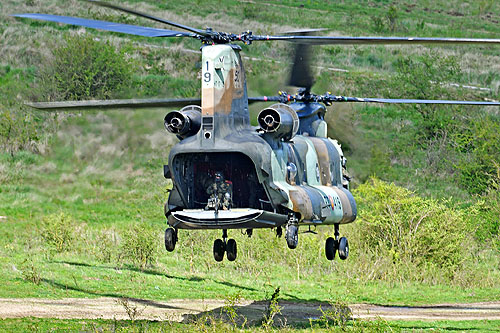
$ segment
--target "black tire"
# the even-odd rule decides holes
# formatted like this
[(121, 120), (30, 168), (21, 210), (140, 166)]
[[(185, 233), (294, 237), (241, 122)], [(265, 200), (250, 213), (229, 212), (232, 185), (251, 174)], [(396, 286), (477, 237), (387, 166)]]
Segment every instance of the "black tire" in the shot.
[(286, 229), (286, 233), (285, 237), (287, 242), (287, 244), (290, 249), (294, 249), (297, 247), (298, 243), (298, 226), (291, 224), (293, 225), (289, 225)]
[(224, 242), (220, 239), (216, 239), (214, 242), (213, 248), (213, 252), (214, 258), (217, 262), (221, 262), (223, 259), (224, 258), (225, 246)]
[(233, 261), (236, 259), (237, 255), (237, 245), (235, 240), (233, 239), (229, 239), (227, 242), (226, 248), (227, 258), (229, 261)]
[(177, 239), (175, 230), (172, 228), (167, 228), (165, 231), (165, 247), (167, 251), (171, 252), (175, 249), (176, 241)]
[(343, 237), (341, 237), (339, 241), (338, 251), (339, 257), (342, 260), (346, 260), (348, 257), (349, 253), (349, 249), (348, 242), (347, 238)]
[(328, 237), (325, 244), (325, 254), (327, 259), (330, 260), (334, 260), (336, 253), (337, 249), (337, 245), (335, 239), (331, 237)]

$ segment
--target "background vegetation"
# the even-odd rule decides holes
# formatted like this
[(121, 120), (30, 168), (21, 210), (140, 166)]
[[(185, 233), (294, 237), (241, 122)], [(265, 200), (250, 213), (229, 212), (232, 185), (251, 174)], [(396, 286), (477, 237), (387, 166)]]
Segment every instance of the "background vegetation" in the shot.
[[(219, 233), (181, 231), (178, 247), (173, 254), (162, 250), (162, 232), (165, 227), (162, 207), (171, 184), (162, 178), (162, 167), (176, 139), (164, 132), (162, 122), (165, 110), (123, 111), (56, 114), (32, 111), (22, 104), (25, 100), (43, 101), (63, 99), (199, 96), (199, 43), (187, 40), (146, 39), (10, 17), (8, 13), (35, 12), (69, 15), (147, 25), (152, 23), (73, 0), (28, 1), (12, 0), (1, 3), (0, 98), (0, 268), (5, 281), (0, 288), (1, 297), (83, 297), (106, 296), (154, 298), (209, 298), (238, 294), (243, 298), (260, 299), (280, 285), (282, 298), (304, 300), (336, 300), (390, 304), (493, 300), (500, 296), (500, 119), (498, 107), (334, 105), (327, 115), (330, 137), (338, 138), (346, 152), (360, 214), (357, 222), (340, 230), (350, 239), (351, 255), (346, 262), (328, 262), (323, 255), (324, 239), (333, 232), (325, 227), (316, 235), (300, 234), (299, 248), (291, 252), (270, 230), (256, 231), (251, 239), (232, 231), (230, 236), (238, 240), (238, 261), (215, 263), (210, 246)], [(403, 35), (499, 38), (500, 4), (495, 1), (453, 1), (438, 4), (432, 1), (287, 1), (243, 2), (221, 0), (188, 2), (127, 1), (126, 5), (202, 29), (206, 26), (236, 32), (244, 27), (257, 32), (277, 33), (299, 28), (328, 28), (331, 34), (354, 35)], [(364, 97), (497, 100), (500, 96), (500, 48), (488, 46), (358, 46), (329, 46), (315, 49), (317, 82), (313, 91)], [(291, 47), (275, 42), (242, 47), (251, 95), (273, 94), (284, 87)]]

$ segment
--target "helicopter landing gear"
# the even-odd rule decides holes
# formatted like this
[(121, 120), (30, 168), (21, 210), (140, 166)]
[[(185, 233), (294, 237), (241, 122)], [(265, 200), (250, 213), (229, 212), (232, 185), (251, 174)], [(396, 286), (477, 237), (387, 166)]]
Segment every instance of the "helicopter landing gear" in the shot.
[(214, 242), (213, 248), (213, 252), (214, 258), (217, 262), (221, 262), (223, 259), (224, 258), (225, 246), (224, 242), (220, 239), (216, 239)]
[(330, 237), (326, 240), (325, 247), (325, 254), (328, 260), (333, 260), (338, 249), (338, 253), (340, 260), (344, 260), (348, 258), (349, 250), (348, 241), (346, 237), (341, 237), (339, 240), (339, 224), (335, 224), (335, 238)]
[(237, 248), (236, 241), (233, 239), (229, 239), (227, 242), (226, 246), (227, 258), (229, 261), (233, 261), (236, 259), (237, 255)]
[(335, 256), (337, 250), (337, 246), (336, 241), (334, 238), (330, 237), (328, 237), (326, 241), (325, 247), (325, 251), (326, 257), (328, 260), (332, 260), (336, 257)]
[(175, 248), (176, 243), (178, 239), (177, 234), (177, 230), (173, 228), (167, 228), (165, 231), (165, 247), (167, 251), (172, 252)]
[(346, 237), (341, 237), (339, 243), (338, 253), (341, 260), (346, 260), (348, 256), (349, 252), (348, 242)]
[(282, 228), (281, 226), (278, 226), (276, 230), (276, 237), (281, 238), (283, 233)]
[(223, 260), (225, 251), (227, 254), (227, 259), (230, 261), (234, 261), (237, 256), (237, 245), (235, 240), (231, 239), (227, 240), (227, 231), (228, 230), (224, 229), (222, 239), (217, 239), (214, 241), (213, 250), (214, 259), (218, 262), (220, 262)]
[(295, 216), (291, 214), (289, 217), (288, 224), (287, 222), (286, 229), (285, 238), (287, 242), (287, 244), (290, 249), (294, 249), (297, 247), (298, 243), (298, 220)]

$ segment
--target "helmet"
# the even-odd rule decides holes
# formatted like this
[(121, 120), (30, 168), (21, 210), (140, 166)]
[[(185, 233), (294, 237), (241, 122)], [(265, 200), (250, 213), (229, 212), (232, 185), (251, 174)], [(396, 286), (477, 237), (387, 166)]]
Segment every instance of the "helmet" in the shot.
[(224, 181), (224, 179), (223, 172), (221, 171), (216, 171), (214, 175), (216, 183), (219, 183)]

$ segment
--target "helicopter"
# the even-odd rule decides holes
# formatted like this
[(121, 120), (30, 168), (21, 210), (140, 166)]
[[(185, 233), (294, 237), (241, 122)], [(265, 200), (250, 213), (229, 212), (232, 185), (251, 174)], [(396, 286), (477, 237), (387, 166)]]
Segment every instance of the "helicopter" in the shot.
[[(349, 188), (350, 178), (346, 170), (346, 159), (339, 142), (327, 137), (326, 107), (336, 103), (403, 103), (477, 105), (500, 106), (500, 102), (366, 98), (336, 96), (328, 92), (320, 96), (311, 92), (314, 82), (309, 63), (310, 47), (314, 45), (445, 44), (500, 44), (500, 39), (450, 38), (318, 36), (310, 34), (317, 30), (278, 35), (258, 35), (246, 30), (239, 34), (219, 32), (211, 28), (198, 29), (103, 1), (87, 0), (92, 4), (120, 11), (165, 24), (181, 31), (46, 14), (16, 14), (12, 16), (48, 21), (146, 37), (196, 38), (201, 42), (201, 98), (44, 102), (27, 104), (38, 109), (59, 110), (106, 108), (176, 107), (181, 109), (167, 113), (164, 119), (165, 129), (180, 140), (170, 151), (167, 164), (163, 168), (164, 177), (172, 180), (173, 185), (164, 208), (168, 227), (165, 231), (165, 249), (170, 252), (175, 249), (180, 229), (222, 229), (222, 236), (213, 242), (213, 258), (219, 262), (226, 256), (229, 261), (237, 259), (237, 245), (234, 239), (228, 239), (228, 230), (241, 229), (251, 238), (254, 229), (273, 228), (279, 238), (283, 235), (289, 248), (294, 250), (298, 244), (299, 228), (323, 226), (334, 225), (334, 235), (325, 240), (325, 257), (331, 261), (337, 256), (344, 261), (349, 256), (349, 245), (346, 237), (340, 237), (340, 225), (355, 222), (357, 215), (356, 202)], [(280, 92), (275, 96), (248, 97), (247, 84), (239, 43), (249, 45), (255, 42), (280, 42), (293, 43), (296, 47), (289, 85), (301, 88), (294, 94)], [(258, 126), (250, 125), (249, 104), (257, 102), (273, 103), (261, 110), (257, 117)]]

